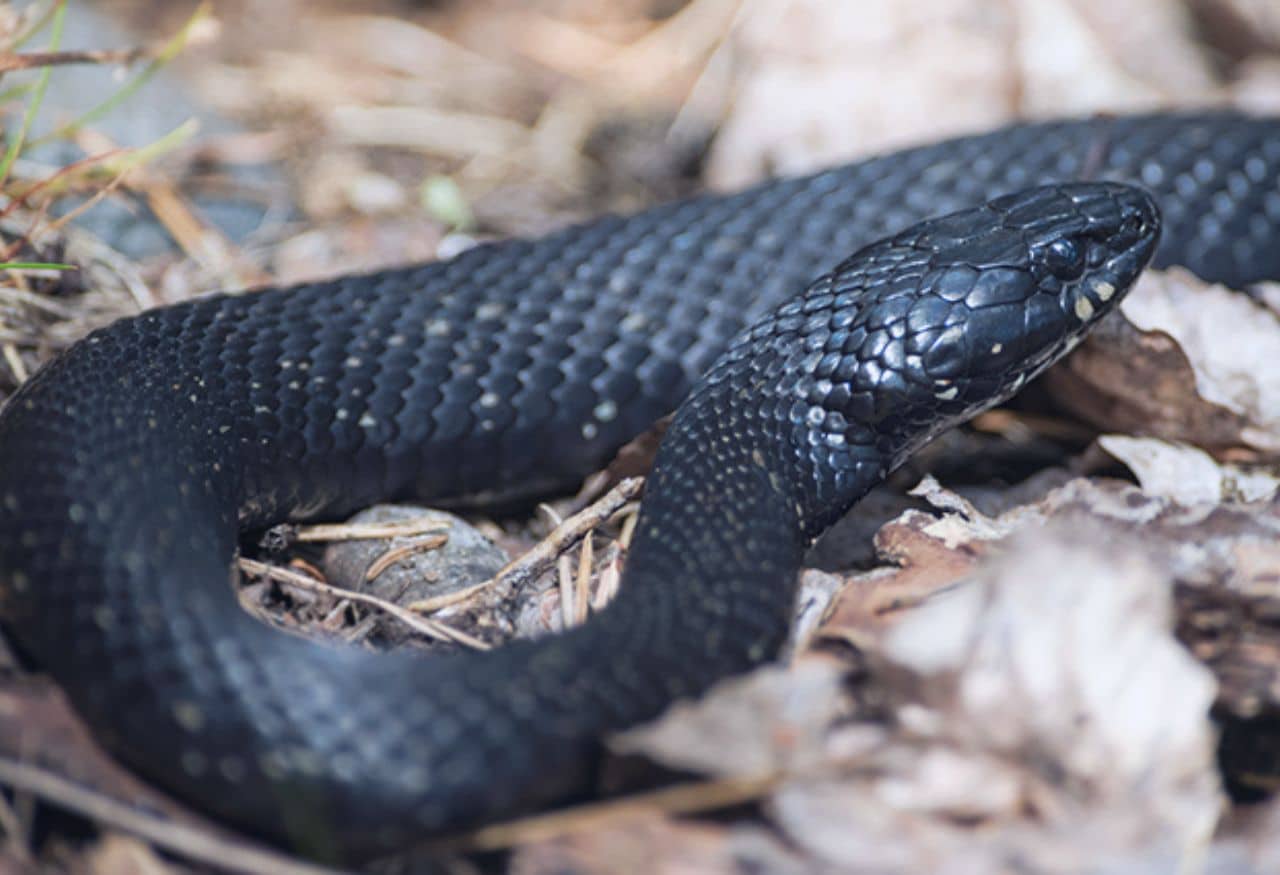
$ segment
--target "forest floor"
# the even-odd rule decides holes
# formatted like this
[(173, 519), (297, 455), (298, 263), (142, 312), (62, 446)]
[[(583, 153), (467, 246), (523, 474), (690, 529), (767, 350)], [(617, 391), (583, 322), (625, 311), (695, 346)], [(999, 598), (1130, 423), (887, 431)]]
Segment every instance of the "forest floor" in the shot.
[[(1280, 870), (1280, 803), (1270, 800), (1280, 708), (1280, 308), (1280, 285), (1228, 291), (1176, 270), (1149, 274), (1103, 331), (1016, 402), (933, 444), (817, 546), (803, 575), (788, 657), (620, 739), (599, 799), (462, 836), (429, 864), (446, 872), (593, 873), (652, 872), (1271, 872)], [(1280, 114), (1280, 7), (1269, 0), (613, 0), (482, 0), (475, 2), (228, 0), (215, 4), (106, 0), (96, 3), (0, 3), (0, 110), (12, 149), (0, 186), (0, 400), (84, 333), (115, 318), (210, 291), (291, 282), (447, 256), (482, 240), (539, 233), (604, 212), (624, 212), (707, 189), (724, 190), (1023, 118), (1211, 105)], [(583, 621), (616, 586), (652, 441), (642, 440), (581, 492), (517, 518), (436, 518), (414, 509), (271, 533), (269, 549), (246, 543), (240, 601), (268, 621), (364, 646), (481, 647)], [(0, 638), (0, 872), (323, 871), (231, 835), (143, 785), (99, 753), (49, 680), (24, 670)]]

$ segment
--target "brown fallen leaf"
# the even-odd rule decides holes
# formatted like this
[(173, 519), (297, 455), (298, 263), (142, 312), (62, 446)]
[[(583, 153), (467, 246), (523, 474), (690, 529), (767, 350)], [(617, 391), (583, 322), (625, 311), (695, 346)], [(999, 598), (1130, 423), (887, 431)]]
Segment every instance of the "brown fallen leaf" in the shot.
[[(718, 688), (698, 704), (678, 706), (652, 728), (626, 736), (622, 746), (674, 766), (723, 777), (776, 772), (782, 779), (764, 799), (765, 816), (800, 855), (797, 871), (951, 872), (1002, 871), (1001, 862), (1015, 856), (1031, 871), (1076, 872), (1119, 860), (1160, 872), (1187, 854), (1240, 855), (1240, 844), (1210, 844), (1222, 806), (1210, 710), (1217, 688), (1213, 677), (1173, 636), (1203, 604), (1185, 593), (1256, 593), (1262, 577), (1280, 580), (1279, 517), (1268, 501), (1241, 502), (1238, 495), (1211, 492), (1194, 507), (1122, 482), (1075, 479), (1037, 501), (989, 517), (933, 482), (917, 490), (940, 514), (908, 511), (883, 529), (877, 544), (904, 568), (853, 576), (818, 640), (851, 641), (864, 656), (857, 680), (838, 680), (850, 662), (802, 658), (788, 670), (771, 668)], [(931, 575), (924, 599), (894, 612), (858, 613), (852, 593), (862, 585), (893, 592), (896, 576)], [(868, 714), (848, 694), (851, 685), (878, 689), (880, 709)], [(729, 832), (736, 839), (752, 832), (741, 825)]]
[(1206, 35), (1218, 46), (1233, 57), (1238, 58), (1280, 48), (1280, 7), (1271, 0), (1193, 0), (1191, 5), (1197, 16)]
[(873, 540), (880, 559), (896, 567), (879, 567), (868, 572), (846, 576), (847, 585), (838, 594), (818, 634), (818, 640), (846, 640), (856, 645), (874, 642), (900, 618), (900, 612), (910, 610), (967, 578), (990, 553), (990, 547), (1025, 524), (1027, 513), (1036, 521), (1040, 520), (1033, 508), (1018, 508), (1001, 517), (988, 517), (959, 495), (941, 487), (932, 477), (926, 477), (910, 494), (924, 499), (942, 515), (909, 509), (880, 528)]
[(1143, 434), (1203, 447), (1218, 452), (1241, 449), (1247, 457), (1273, 457), (1280, 453), (1280, 374), (1264, 363), (1280, 360), (1280, 319), (1270, 309), (1240, 293), (1204, 283), (1183, 270), (1148, 272), (1121, 306), (1125, 319), (1105, 320), (1078, 350), (1046, 375), (1046, 383), (1061, 404), (1105, 431)]
[(1249, 297), (1219, 285), (1206, 284), (1183, 269), (1149, 273), (1121, 306), (1125, 318), (1139, 330), (1148, 333), (1160, 331), (1172, 338), (1187, 358), (1194, 375), (1194, 390), (1205, 401), (1229, 410), (1242, 420), (1239, 442), (1274, 456), (1280, 451), (1280, 371), (1267, 365), (1280, 360), (1280, 316)]

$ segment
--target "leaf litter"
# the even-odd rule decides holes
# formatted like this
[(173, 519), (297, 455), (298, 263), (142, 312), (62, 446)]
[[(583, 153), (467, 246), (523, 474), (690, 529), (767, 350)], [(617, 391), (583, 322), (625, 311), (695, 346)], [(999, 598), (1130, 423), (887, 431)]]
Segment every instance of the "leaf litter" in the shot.
[[(1149, 274), (1104, 328), (1043, 382), (1034, 405), (985, 418), (967, 438), (998, 462), (1027, 436), (1058, 446), (1056, 460), (996, 484), (933, 480), (915, 465), (894, 479), (862, 525), (875, 537), (849, 566), (806, 570), (788, 661), (724, 683), (701, 702), (676, 704), (659, 722), (611, 740), (620, 769), (641, 758), (666, 772), (624, 779), (608, 800), (497, 827), (480, 844), (510, 848), (514, 872), (990, 872), (1269, 871), (1280, 859), (1277, 804), (1230, 805), (1230, 782), (1270, 787), (1251, 761), (1223, 782), (1224, 737), (1246, 752), (1280, 707), (1280, 554), (1276, 497), (1280, 420), (1275, 287), (1241, 295), (1171, 271)], [(291, 166), (310, 229), (282, 227), (249, 257), (285, 279), (455, 250), (480, 236), (542, 229), (609, 207), (624, 209), (699, 187), (687, 165), (708, 143), (701, 179), (720, 188), (1028, 116), (1207, 102), (1280, 109), (1280, 31), (1268, 4), (1242, 0), (1037, 0), (843, 4), (834, 0), (695, 0), (687, 5), (627, 0), (608, 10), (583, 2), (494, 3), (400, 19), (380, 11), (282, 2), (266, 13), (298, 30), (275, 47), (227, 16), (221, 41), (192, 58), (206, 100), (316, 145)], [(544, 634), (597, 608), (616, 581), (634, 509), (613, 505), (544, 547), (532, 570), (502, 588), (534, 593), (522, 621), (497, 624), (503, 634)], [(78, 321), (87, 297), (66, 310), (47, 286), (15, 284), (0, 306), (11, 386), (101, 315)], [(25, 743), (0, 746), (0, 764), (28, 760), (58, 722), (39, 687), (6, 669), (0, 715)], [(139, 825), (63, 795), (60, 803), (106, 826), (81, 860), (87, 871), (173, 870), (173, 864), (122, 836)], [(120, 288), (111, 314), (191, 294), (202, 274), (172, 263), (137, 267), (117, 258), (120, 281), (93, 280), (90, 289)], [(367, 637), (374, 627), (341, 596), (318, 590), (292, 596), (262, 579), (251, 596), (303, 623)], [(146, 798), (81, 738), (44, 750), (41, 767), (76, 762), (110, 800)], [(469, 517), (480, 535), (520, 553), (580, 506), (570, 502), (522, 527)], [(495, 609), (482, 580), (473, 603), (426, 599), (433, 622)], [(324, 582), (343, 575), (303, 546), (288, 571)], [(145, 804), (228, 848), (241, 843), (155, 799)], [(74, 855), (70, 839), (32, 846), (11, 834), (8, 855)], [(159, 831), (146, 839), (193, 861), (220, 859)], [(946, 471), (946, 440), (921, 463)], [(612, 126), (605, 143), (628, 143), (604, 157), (591, 143)], [(275, 139), (258, 157), (288, 154)], [(23, 818), (6, 807), (0, 831)]]

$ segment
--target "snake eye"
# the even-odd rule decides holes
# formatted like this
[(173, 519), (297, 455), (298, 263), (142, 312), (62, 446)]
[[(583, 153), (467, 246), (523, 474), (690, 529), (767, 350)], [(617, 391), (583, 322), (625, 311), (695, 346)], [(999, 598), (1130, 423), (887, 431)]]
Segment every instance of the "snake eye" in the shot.
[(1059, 279), (1066, 281), (1078, 279), (1083, 273), (1085, 266), (1085, 253), (1083, 248), (1076, 242), (1066, 238), (1056, 239), (1045, 248), (1044, 255), (1045, 263), (1050, 272)]
[(1139, 214), (1135, 213), (1131, 213), (1123, 219), (1117, 232), (1121, 238), (1128, 240), (1135, 240), (1145, 232), (1146, 228), (1145, 222)]

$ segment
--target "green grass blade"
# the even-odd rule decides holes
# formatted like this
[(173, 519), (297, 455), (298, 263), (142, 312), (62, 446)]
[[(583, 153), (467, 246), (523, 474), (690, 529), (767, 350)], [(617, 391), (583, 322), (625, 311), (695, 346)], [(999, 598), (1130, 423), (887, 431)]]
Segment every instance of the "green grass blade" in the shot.
[(19, 262), (0, 262), (0, 270), (51, 270), (64, 271), (78, 269), (75, 265), (59, 263)]
[[(51, 68), (46, 67), (41, 71), (31, 100), (25, 113), (17, 136), (10, 140), (4, 156), (0, 161), (0, 187), (6, 182), (13, 164), (23, 147), (33, 121), (43, 101), (51, 73)], [(59, 0), (53, 16), (49, 47), (50, 51), (55, 51), (60, 47), (67, 8), (66, 0)]]
[(10, 51), (16, 52), (44, 29), (59, 7), (64, 4), (64, 0), (55, 0), (48, 4), (48, 8), (43, 10), (29, 22), (27, 28), (21, 33), (16, 35), (14, 42), (6, 48)]
[(71, 136), (84, 127), (101, 119), (134, 94), (185, 48), (195, 27), (208, 16), (209, 6), (207, 0), (199, 5), (177, 33), (164, 45), (156, 56), (136, 75), (125, 83), (112, 95), (74, 120), (52, 132), (34, 141), (33, 146), (55, 139), (63, 139)]

